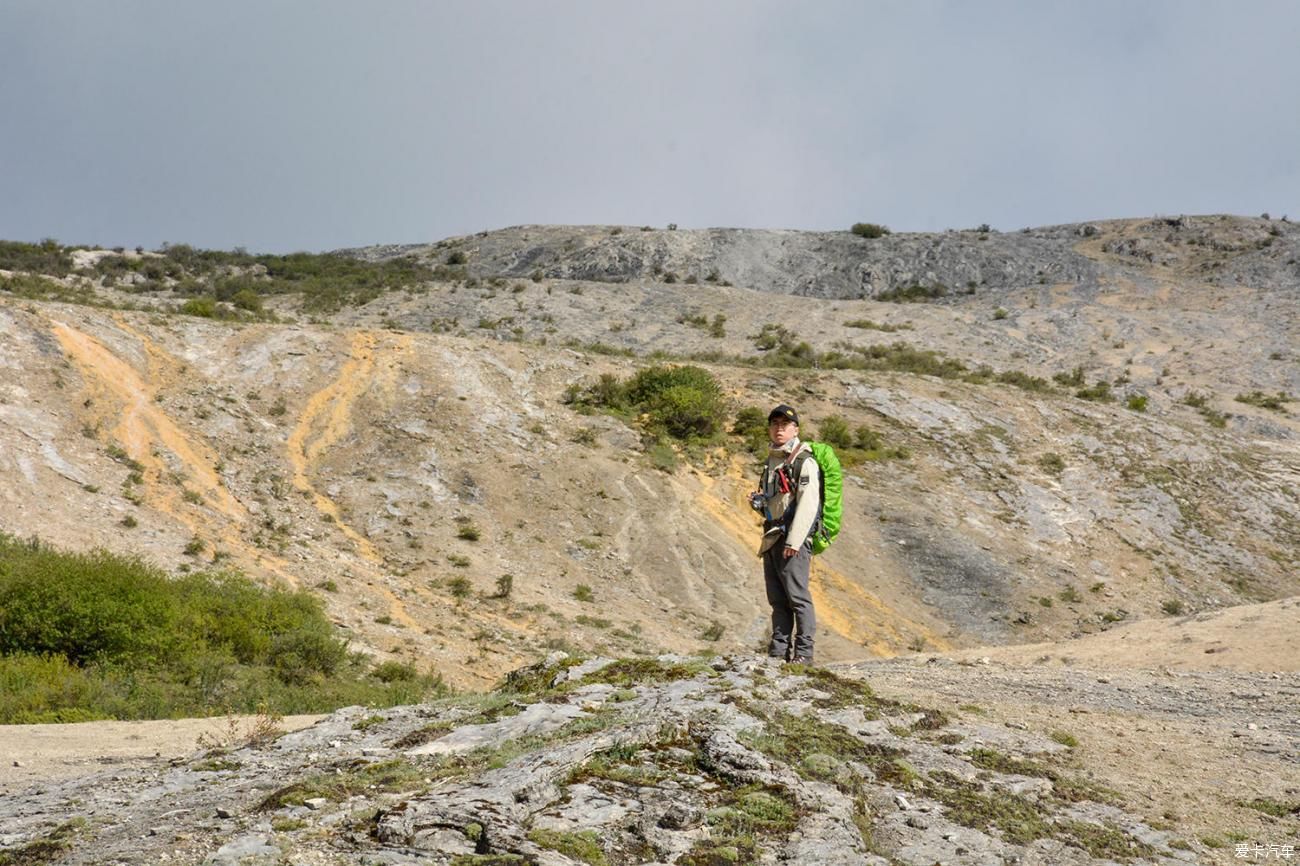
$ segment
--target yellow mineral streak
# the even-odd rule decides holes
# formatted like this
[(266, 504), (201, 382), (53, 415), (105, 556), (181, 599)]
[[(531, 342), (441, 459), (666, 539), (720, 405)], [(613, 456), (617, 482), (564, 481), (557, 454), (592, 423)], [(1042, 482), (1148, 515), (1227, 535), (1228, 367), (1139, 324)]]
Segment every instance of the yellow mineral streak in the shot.
[[(293, 470), (293, 485), (307, 493), (316, 509), (329, 517), (373, 570), (382, 570), (384, 558), (372, 542), (345, 521), (338, 504), (314, 486), (311, 479), (313, 469), (327, 450), (344, 439), (353, 430), (352, 413), (358, 399), (376, 387), (376, 357), (377, 337), (374, 333), (359, 331), (352, 334), (349, 341), (349, 355), (332, 381), (309, 399), (287, 441), (287, 458)], [(392, 592), (375, 582), (374, 587), (389, 603), (391, 617), (408, 627), (418, 628), (419, 624), (409, 616), (400, 600)], [(378, 386), (391, 390), (396, 374), (396, 362), (390, 360), (378, 374)], [(409, 338), (397, 341), (399, 351), (409, 348)]]
[[(231, 519), (241, 522), (247, 518), (247, 510), (224, 486), (214, 468), (218, 460), (214, 451), (203, 442), (182, 430), (154, 401), (156, 390), (132, 365), (115, 355), (95, 338), (62, 322), (55, 322), (52, 329), (66, 355), (78, 365), (89, 389), (116, 401), (122, 407), (119, 421), (112, 433), (128, 455), (146, 468), (146, 477), (156, 489), (156, 499), (174, 506), (175, 494), (156, 482), (166, 468), (155, 454), (155, 444), (171, 453), (184, 468), (184, 474), (196, 486), (205, 503)], [(152, 365), (162, 352), (137, 333), (131, 331), (142, 343)], [(179, 517), (178, 509), (169, 507), (168, 511)]]

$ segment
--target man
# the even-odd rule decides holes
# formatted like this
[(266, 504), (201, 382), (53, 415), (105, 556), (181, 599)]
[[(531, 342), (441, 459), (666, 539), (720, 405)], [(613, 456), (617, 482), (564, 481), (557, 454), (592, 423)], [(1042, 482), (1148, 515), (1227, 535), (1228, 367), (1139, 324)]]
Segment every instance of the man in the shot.
[(759, 490), (751, 495), (751, 505), (764, 516), (764, 533), (759, 551), (763, 561), (767, 598), (772, 608), (769, 656), (786, 659), (801, 664), (813, 664), (815, 615), (809, 584), (812, 533), (820, 514), (819, 467), (808, 446), (799, 439), (799, 416), (792, 407), (781, 403), (768, 415), (769, 455), (761, 477)]

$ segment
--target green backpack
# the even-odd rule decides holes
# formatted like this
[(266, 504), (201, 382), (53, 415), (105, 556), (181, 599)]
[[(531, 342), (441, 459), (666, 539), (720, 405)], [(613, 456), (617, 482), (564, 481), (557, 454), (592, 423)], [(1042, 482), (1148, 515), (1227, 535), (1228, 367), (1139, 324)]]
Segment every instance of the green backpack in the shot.
[[(820, 513), (814, 525), (812, 536), (812, 554), (819, 554), (827, 549), (839, 533), (843, 510), (842, 496), (843, 488), (843, 475), (840, 462), (831, 445), (821, 442), (806, 442), (819, 468), (820, 490)], [(798, 478), (802, 468), (801, 461), (807, 457), (800, 457), (795, 463), (800, 464), (792, 469), (793, 477)]]

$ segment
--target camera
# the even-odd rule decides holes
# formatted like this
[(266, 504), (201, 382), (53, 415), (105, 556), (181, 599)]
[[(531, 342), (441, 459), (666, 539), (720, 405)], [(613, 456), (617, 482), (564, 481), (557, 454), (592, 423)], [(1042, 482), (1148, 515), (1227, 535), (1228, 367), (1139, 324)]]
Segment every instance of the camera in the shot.
[(757, 491), (750, 494), (749, 503), (752, 509), (758, 512), (763, 512), (766, 506), (766, 497), (760, 492)]

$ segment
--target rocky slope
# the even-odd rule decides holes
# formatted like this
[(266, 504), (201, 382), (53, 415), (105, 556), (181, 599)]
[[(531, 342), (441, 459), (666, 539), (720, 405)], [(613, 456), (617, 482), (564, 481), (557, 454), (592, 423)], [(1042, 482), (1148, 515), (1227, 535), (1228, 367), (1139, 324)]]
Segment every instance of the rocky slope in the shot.
[[(1300, 391), (1294, 285), (1215, 281), (1275, 276), (1300, 234), (1284, 222), (1198, 217), (1181, 222), (1130, 221), (1002, 235), (834, 237), (834, 242), (957, 267), (966, 247), (994, 251), (1016, 273), (1041, 266), (1022, 245), (1064, 250), (1093, 264), (1081, 282), (1022, 285), (912, 304), (799, 298), (752, 287), (644, 280), (622, 283), (470, 276), (394, 292), (312, 323), (216, 323), (196, 317), (0, 299), (1, 530), (73, 546), (137, 551), (173, 568), (227, 562), (256, 576), (316, 588), (360, 648), (417, 659), (461, 685), (484, 684), (551, 647), (613, 652), (757, 648), (767, 620), (753, 556), (754, 521), (743, 505), (752, 469), (739, 444), (655, 457), (633, 421), (575, 411), (565, 391), (602, 373), (629, 376), (652, 350), (706, 361), (737, 407), (795, 401), (813, 434), (833, 414), (910, 457), (866, 462), (850, 468), (848, 531), (816, 567), (826, 660), (907, 650), (1069, 638), (1137, 618), (1187, 613), (1295, 595), (1300, 526), (1300, 464), (1292, 402), (1265, 408), (1232, 397)], [(508, 272), (507, 247), (532, 256), (519, 234), (550, 238), (548, 249), (605, 249), (608, 244), (702, 244), (709, 233), (522, 228), (400, 253), (464, 257), (470, 272)], [(782, 327), (827, 362), (809, 369), (771, 368), (761, 335)], [(823, 244), (814, 234), (734, 236), (755, 262), (788, 244)], [(95, 283), (87, 289), (104, 301), (173, 309), (174, 291), (141, 295)], [(1049, 377), (1077, 375), (1080, 383), (1110, 382), (1111, 401), (1085, 400)], [(871, 358), (883, 357), (879, 369), (834, 369), (833, 357)], [(282, 319), (296, 318), (293, 296), (268, 298)]]

